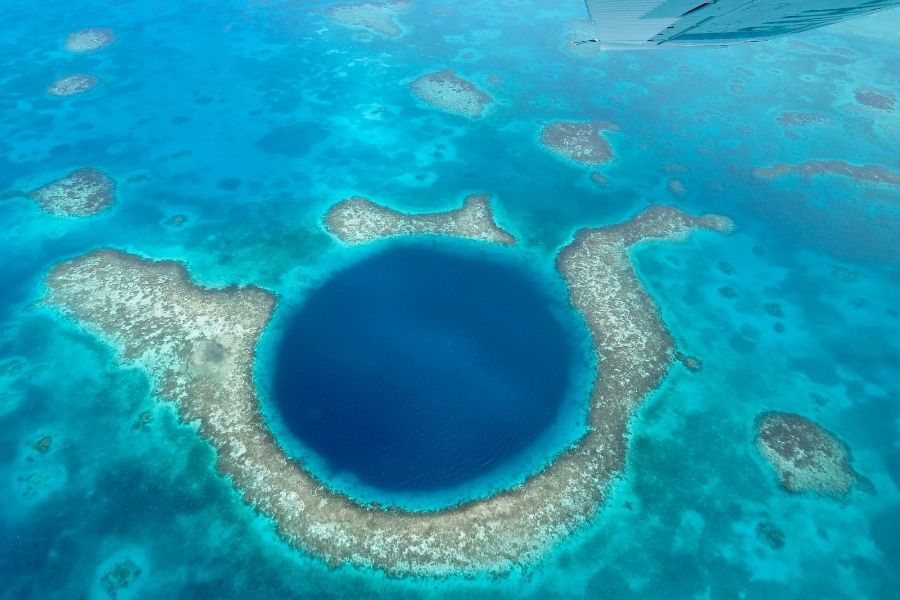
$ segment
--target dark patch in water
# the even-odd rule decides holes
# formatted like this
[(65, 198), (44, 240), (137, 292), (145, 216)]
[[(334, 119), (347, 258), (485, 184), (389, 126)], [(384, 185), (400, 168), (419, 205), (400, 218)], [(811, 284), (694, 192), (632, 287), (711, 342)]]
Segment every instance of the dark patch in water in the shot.
[(272, 129), (257, 141), (256, 146), (265, 153), (276, 154), (298, 157), (304, 156), (313, 145), (325, 139), (328, 133), (325, 128), (314, 122), (303, 122)]
[(570, 368), (575, 356), (573, 337), (547, 307), (554, 302), (524, 271), (503, 263), (414, 246), (395, 247), (340, 272), (312, 294), (288, 326), (281, 345), (273, 390), (285, 426), (336, 471), (350, 472), (367, 485), (386, 490), (437, 490), (472, 480), (513, 459), (553, 423), (570, 389)]
[(239, 178), (226, 178), (219, 181), (217, 185), (220, 189), (227, 191), (232, 191), (236, 190), (241, 186), (242, 182)]

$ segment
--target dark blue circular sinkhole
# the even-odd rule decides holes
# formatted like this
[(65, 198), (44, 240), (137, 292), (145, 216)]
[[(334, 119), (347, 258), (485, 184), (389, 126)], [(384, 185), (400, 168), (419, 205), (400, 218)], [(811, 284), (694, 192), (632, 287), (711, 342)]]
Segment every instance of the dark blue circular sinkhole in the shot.
[(289, 319), (278, 351), (273, 392), (284, 426), (335, 472), (348, 472), (365, 485), (394, 492), (421, 492), (452, 488), (511, 463), (554, 423), (571, 389), (576, 344), (571, 331), (561, 323), (551, 307), (560, 305), (532, 274), (509, 262), (424, 246), (395, 246), (341, 271), (310, 295), (299, 311)]

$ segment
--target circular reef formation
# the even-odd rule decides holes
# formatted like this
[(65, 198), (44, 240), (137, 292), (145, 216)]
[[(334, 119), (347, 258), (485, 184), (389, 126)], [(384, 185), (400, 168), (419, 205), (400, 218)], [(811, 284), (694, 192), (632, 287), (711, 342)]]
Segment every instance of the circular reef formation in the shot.
[[(337, 273), (305, 298), (299, 310), (289, 318), (280, 340), (272, 393), (284, 428), (322, 459), (329, 473), (347, 473), (353, 476), (352, 489), (333, 480), (330, 485), (355, 497), (445, 492), (490, 474), (493, 489), (514, 485), (547, 462), (534, 448), (567, 406), (573, 407), (573, 368), (578, 354), (576, 337), (551, 310), (555, 302), (528, 271), (515, 263), (461, 248), (452, 251), (429, 245), (395, 244)], [(360, 491), (356, 481), (371, 489)]]
[(87, 74), (77, 74), (60, 79), (53, 83), (48, 89), (49, 93), (56, 96), (70, 96), (80, 94), (88, 91), (97, 85), (99, 81), (95, 76)]
[(434, 107), (447, 112), (474, 118), (482, 117), (493, 102), (492, 98), (474, 83), (459, 76), (451, 70), (444, 70), (424, 75), (417, 78), (410, 84), (410, 89), (415, 96), (424, 102)]
[(74, 53), (79, 53), (95, 51), (103, 48), (111, 44), (115, 41), (115, 36), (113, 31), (108, 28), (89, 28), (73, 32), (68, 35), (65, 42), (65, 47), (66, 51)]
[(866, 484), (866, 480), (856, 473), (851, 464), (851, 455), (847, 446), (832, 434), (814, 422), (799, 415), (782, 412), (766, 412), (756, 418), (756, 446), (763, 458), (778, 472), (782, 486), (788, 491), (800, 493), (811, 492), (833, 496), (845, 496), (857, 485)]
[(38, 203), (45, 212), (55, 215), (77, 217), (89, 216), (105, 210), (113, 204), (116, 184), (113, 179), (100, 170), (92, 168), (84, 168), (71, 172), (66, 176), (23, 194)]
[[(435, 575), (487, 572), (499, 573), (542, 557), (551, 547), (598, 514), (611, 483), (625, 465), (630, 417), (667, 374), (675, 357), (674, 343), (652, 298), (643, 288), (628, 254), (632, 247), (650, 240), (683, 240), (695, 229), (729, 232), (730, 220), (715, 216), (693, 217), (674, 208), (655, 206), (622, 224), (582, 230), (556, 256), (556, 267), (568, 289), (570, 303), (585, 319), (599, 366), (589, 398), (588, 432), (554, 461), (515, 488), (440, 511), (419, 512), (361, 504), (329, 488), (282, 449), (262, 418), (253, 377), (254, 348), (276, 305), (275, 295), (256, 287), (209, 289), (193, 283), (183, 266), (173, 262), (155, 262), (114, 250), (97, 251), (59, 264), (48, 274), (46, 301), (117, 346), (123, 361), (139, 364), (150, 373), (160, 397), (173, 401), (184, 421), (197, 423), (199, 432), (216, 450), (217, 466), (247, 501), (272, 519), (283, 537), (295, 546), (335, 564), (346, 562), (373, 567), (392, 574)], [(353, 243), (382, 239), (380, 226), (353, 233)], [(493, 224), (480, 223), (471, 230), (476, 239)], [(415, 223), (416, 216), (402, 215), (403, 223)], [(434, 215), (424, 216), (432, 226)], [(340, 227), (332, 231), (341, 240)], [(469, 233), (457, 228), (455, 236)]]

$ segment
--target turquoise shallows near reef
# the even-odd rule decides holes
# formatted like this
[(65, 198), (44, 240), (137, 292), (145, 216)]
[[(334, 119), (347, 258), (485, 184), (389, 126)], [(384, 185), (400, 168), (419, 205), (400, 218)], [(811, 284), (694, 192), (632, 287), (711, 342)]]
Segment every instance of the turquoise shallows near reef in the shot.
[[(585, 318), (601, 368), (590, 396), (589, 433), (552, 463), (514, 489), (441, 511), (420, 513), (395, 509), (375, 510), (331, 490), (286, 455), (261, 419), (252, 373), (256, 343), (274, 308), (276, 298), (259, 288), (214, 290), (194, 285), (183, 267), (173, 262), (154, 262), (116, 251), (99, 251), (57, 265), (47, 278), (48, 302), (116, 344), (124, 359), (137, 362), (151, 373), (160, 395), (174, 401), (185, 421), (199, 421), (199, 431), (217, 450), (219, 467), (248, 501), (273, 518), (282, 535), (300, 548), (332, 561), (372, 566), (394, 574), (438, 575), (507, 571), (518, 564), (534, 561), (598, 512), (612, 479), (622, 470), (627, 450), (629, 421), (634, 411), (669, 371), (674, 355), (673, 343), (650, 296), (644, 291), (628, 256), (629, 248), (651, 239), (682, 241), (694, 229), (730, 232), (731, 221), (717, 216), (692, 217), (674, 208), (656, 206), (619, 225), (581, 231), (558, 255), (556, 265), (568, 287), (572, 304)], [(370, 231), (373, 240), (382, 236)]]
[[(430, 491), (452, 488), (494, 471), (494, 487), (503, 487), (504, 469), (529, 450), (557, 419), (572, 391), (572, 371), (579, 342), (550, 309), (556, 304), (532, 274), (511, 262), (450, 248), (397, 244), (339, 272), (309, 294), (281, 332), (273, 392), (286, 429), (321, 456), (331, 472), (348, 472), (367, 486), (389, 491)], [(538, 470), (542, 457), (532, 456), (525, 474)]]

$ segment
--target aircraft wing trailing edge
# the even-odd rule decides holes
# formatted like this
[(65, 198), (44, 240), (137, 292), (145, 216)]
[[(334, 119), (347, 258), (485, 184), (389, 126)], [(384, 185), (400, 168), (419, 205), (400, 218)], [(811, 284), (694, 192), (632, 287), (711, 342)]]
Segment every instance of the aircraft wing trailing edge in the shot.
[(596, 39), (590, 40), (612, 47), (690, 46), (702, 45), (723, 45), (764, 40), (783, 35), (800, 32), (880, 10), (900, 6), (900, 0), (585, 0), (589, 16), (597, 31)]

